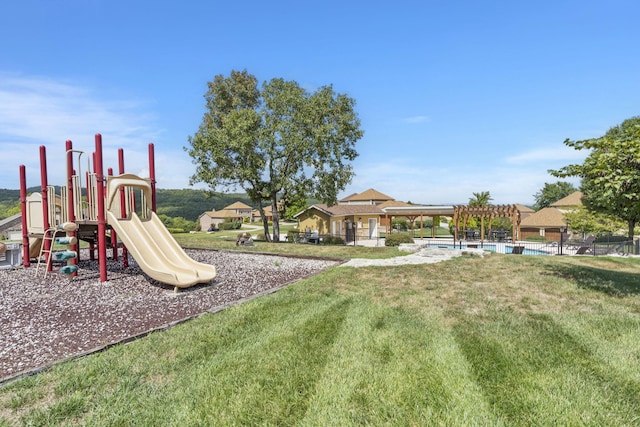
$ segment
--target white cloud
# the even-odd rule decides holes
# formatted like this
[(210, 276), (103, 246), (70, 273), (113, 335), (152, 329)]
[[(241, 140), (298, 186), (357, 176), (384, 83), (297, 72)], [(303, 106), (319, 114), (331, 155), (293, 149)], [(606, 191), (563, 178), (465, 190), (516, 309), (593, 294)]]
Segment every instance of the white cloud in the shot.
[[(410, 158), (397, 158), (389, 157), (383, 161), (355, 165), (356, 176), (350, 186), (341, 194), (345, 195), (373, 188), (399, 200), (417, 203), (440, 205), (463, 204), (468, 202), (474, 192), (489, 191), (495, 204), (508, 204), (519, 203), (530, 205), (534, 203), (534, 195), (547, 184), (559, 180), (548, 173), (546, 169), (559, 167), (566, 163), (566, 159), (558, 164), (546, 162), (542, 165), (536, 161), (530, 165), (520, 162), (497, 161), (492, 164), (462, 165), (444, 166), (437, 162), (426, 163)], [(579, 180), (567, 180), (577, 187)]]
[(154, 140), (158, 133), (151, 126), (152, 117), (144, 111), (141, 103), (129, 100), (115, 100), (92, 93), (90, 89), (72, 83), (37, 77), (0, 74), (0, 188), (18, 188), (18, 165), (26, 164), (28, 185), (39, 185), (39, 146), (44, 145), (47, 150), (47, 162), (49, 182), (53, 184), (63, 183), (66, 171), (65, 140), (73, 140), (74, 149), (87, 150), (87, 156), (95, 149), (94, 134), (102, 133), (106, 174), (106, 166), (112, 166), (117, 171), (117, 147), (124, 147), (126, 164), (133, 165), (142, 160), (146, 164), (148, 142)]
[(401, 120), (404, 121), (402, 122), (413, 124), (421, 123), (430, 122), (431, 120), (429, 116), (419, 115), (417, 116), (408, 117)]
[(565, 164), (571, 162), (576, 162), (580, 163), (584, 160), (588, 153), (585, 151), (579, 151), (561, 144), (560, 146), (541, 148), (524, 152), (519, 154), (507, 157), (505, 161), (510, 164), (517, 165), (535, 162), (540, 162), (553, 163), (564, 162)]

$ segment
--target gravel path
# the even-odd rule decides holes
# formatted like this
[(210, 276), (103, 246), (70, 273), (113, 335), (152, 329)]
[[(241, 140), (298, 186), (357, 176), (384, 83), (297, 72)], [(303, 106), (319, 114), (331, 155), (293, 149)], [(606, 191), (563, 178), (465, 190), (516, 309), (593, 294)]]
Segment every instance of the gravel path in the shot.
[(218, 275), (213, 283), (182, 289), (176, 295), (173, 288), (154, 281), (142, 273), (132, 259), (127, 269), (112, 261), (108, 262), (108, 283), (99, 283), (98, 261), (81, 261), (79, 275), (72, 282), (55, 270), (42, 279), (42, 267), (38, 278), (35, 277), (36, 266), (28, 269), (0, 270), (0, 382), (40, 369), (58, 361), (85, 354), (175, 323), (276, 289), (340, 263), (335, 261), (221, 251), (187, 250), (188, 254), (195, 260), (216, 266)]
[(408, 245), (403, 244), (399, 249), (406, 252), (413, 252), (407, 255), (384, 259), (352, 259), (341, 265), (345, 267), (354, 267), (385, 266), (394, 266), (412, 264), (427, 264), (440, 262), (464, 255), (469, 255), (483, 257), (491, 254), (491, 252), (480, 249), (466, 249), (462, 250), (454, 249), (432, 248), (426, 248), (416, 244)]

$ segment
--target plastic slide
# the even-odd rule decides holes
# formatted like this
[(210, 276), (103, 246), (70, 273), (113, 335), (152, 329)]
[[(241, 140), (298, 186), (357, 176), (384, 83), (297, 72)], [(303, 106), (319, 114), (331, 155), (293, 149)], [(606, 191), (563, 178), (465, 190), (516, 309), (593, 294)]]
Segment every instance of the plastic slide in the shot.
[(119, 238), (144, 272), (152, 278), (161, 282), (180, 288), (190, 287), (199, 283), (208, 283), (216, 278), (216, 270), (214, 266), (198, 262), (190, 258), (178, 244), (155, 213), (150, 211), (150, 218), (142, 220), (135, 212), (131, 212), (126, 219), (119, 218), (119, 213), (110, 208), (113, 204), (117, 192), (117, 188), (123, 185), (133, 186), (142, 188), (145, 194), (148, 190), (150, 199), (150, 190), (148, 182), (134, 175), (121, 175), (117, 177), (109, 177), (108, 184), (107, 222), (116, 232)]

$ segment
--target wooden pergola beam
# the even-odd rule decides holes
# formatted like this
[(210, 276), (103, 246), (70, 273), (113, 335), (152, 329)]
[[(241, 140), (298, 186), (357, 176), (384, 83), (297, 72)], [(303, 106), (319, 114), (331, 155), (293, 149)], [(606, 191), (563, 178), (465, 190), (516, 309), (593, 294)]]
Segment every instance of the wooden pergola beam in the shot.
[(454, 236), (458, 240), (458, 232), (460, 229), (460, 221), (462, 218), (462, 228), (466, 227), (466, 223), (470, 217), (478, 217), (481, 221), (481, 239), (484, 240), (484, 220), (487, 219), (491, 222), (493, 218), (510, 218), (512, 223), (512, 235), (514, 239), (518, 237), (520, 233), (520, 225), (521, 215), (516, 205), (494, 205), (476, 206), (458, 205), (454, 207), (453, 221), (456, 228)]

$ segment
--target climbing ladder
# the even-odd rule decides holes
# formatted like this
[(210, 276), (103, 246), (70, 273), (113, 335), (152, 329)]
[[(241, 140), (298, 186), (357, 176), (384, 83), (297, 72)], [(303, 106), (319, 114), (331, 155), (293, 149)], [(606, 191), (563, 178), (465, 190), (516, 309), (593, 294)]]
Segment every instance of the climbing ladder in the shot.
[[(38, 277), (38, 275), (43, 255), (45, 255), (46, 262), (45, 263), (45, 269), (44, 273), (43, 278), (46, 278), (50, 267), (54, 241), (55, 240), (56, 228), (50, 228), (45, 230), (43, 237), (43, 241), (41, 246), (36, 269), (35, 276)], [(47, 240), (49, 243), (47, 246)]]
[[(45, 230), (38, 260), (35, 276), (38, 277), (39, 270), (44, 254), (45, 260), (45, 268), (43, 278), (46, 278), (53, 258), (57, 261), (67, 261), (67, 265), (60, 268), (60, 273), (67, 275), (70, 282), (78, 269), (77, 265), (72, 264), (73, 260), (77, 258), (77, 252), (67, 250), (63, 251), (53, 251), (54, 243), (60, 244), (73, 245), (77, 243), (76, 237), (70, 236), (68, 233), (76, 230), (77, 224), (69, 222), (65, 222), (56, 228), (50, 228)], [(56, 237), (56, 233), (63, 231), (67, 233), (67, 237)], [(49, 240), (49, 244), (45, 243)]]

